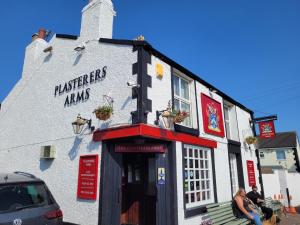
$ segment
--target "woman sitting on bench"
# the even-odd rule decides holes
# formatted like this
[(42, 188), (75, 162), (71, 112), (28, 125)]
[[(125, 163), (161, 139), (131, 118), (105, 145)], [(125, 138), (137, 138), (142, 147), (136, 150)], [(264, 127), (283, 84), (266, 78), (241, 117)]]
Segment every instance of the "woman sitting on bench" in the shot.
[(244, 218), (249, 219), (255, 223), (255, 225), (262, 225), (262, 223), (260, 219), (260, 215), (256, 212), (248, 201), (246, 201), (246, 193), (244, 189), (242, 188), (240, 188), (236, 194), (233, 201), (233, 211), (236, 217), (240, 218)]

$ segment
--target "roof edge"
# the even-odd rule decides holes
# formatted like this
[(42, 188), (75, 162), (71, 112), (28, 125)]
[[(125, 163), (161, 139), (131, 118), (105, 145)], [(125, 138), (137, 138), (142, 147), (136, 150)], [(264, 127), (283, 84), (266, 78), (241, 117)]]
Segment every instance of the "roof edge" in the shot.
[(217, 88), (211, 84), (202, 79), (198, 76), (183, 66), (179, 64), (156, 49), (152, 47), (153, 46), (146, 41), (133, 40), (119, 39), (115, 39), (101, 38), (100, 37), (99, 42), (123, 45), (142, 46), (145, 50), (161, 59), (163, 61), (167, 63), (171, 66), (179, 70), (188, 76), (204, 85), (217, 91), (217, 94), (224, 98), (226, 100), (253, 115), (254, 113), (253, 111), (245, 106), (239, 102), (235, 100)]

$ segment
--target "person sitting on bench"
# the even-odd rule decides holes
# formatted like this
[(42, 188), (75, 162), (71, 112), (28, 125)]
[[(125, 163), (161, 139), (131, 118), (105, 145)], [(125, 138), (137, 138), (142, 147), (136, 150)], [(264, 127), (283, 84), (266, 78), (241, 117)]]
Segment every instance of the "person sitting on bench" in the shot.
[(270, 208), (263, 206), (264, 200), (260, 194), (259, 194), (257, 190), (257, 186), (253, 185), (252, 187), (252, 191), (248, 192), (246, 196), (255, 204), (259, 207), (260, 207), (264, 215), (266, 220), (268, 220), (272, 217), (273, 213), (273, 210)]
[(262, 223), (260, 219), (260, 215), (256, 212), (248, 201), (246, 201), (246, 193), (244, 189), (240, 187), (233, 200), (233, 206), (232, 204), (234, 215), (238, 218), (244, 218), (249, 219), (255, 223), (255, 225), (262, 225)]

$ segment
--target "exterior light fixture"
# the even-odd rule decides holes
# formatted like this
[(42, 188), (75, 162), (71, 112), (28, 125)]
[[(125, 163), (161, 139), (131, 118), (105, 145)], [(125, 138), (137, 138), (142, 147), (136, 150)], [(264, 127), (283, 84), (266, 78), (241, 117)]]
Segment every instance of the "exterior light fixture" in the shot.
[(83, 44), (80, 45), (75, 47), (74, 50), (78, 52), (80, 52), (84, 50), (85, 49), (85, 45)]
[(92, 131), (96, 128), (93, 126), (91, 126), (92, 121), (91, 119), (89, 120), (81, 117), (80, 114), (78, 114), (77, 119), (73, 122), (72, 123), (74, 134), (81, 134), (82, 131), (85, 124), (87, 124), (89, 129)]
[(217, 90), (213, 88), (209, 88), (209, 91), (213, 93), (217, 93)]
[(52, 52), (53, 48), (54, 47), (50, 46), (46, 48), (42, 51), (45, 52), (43, 53)]

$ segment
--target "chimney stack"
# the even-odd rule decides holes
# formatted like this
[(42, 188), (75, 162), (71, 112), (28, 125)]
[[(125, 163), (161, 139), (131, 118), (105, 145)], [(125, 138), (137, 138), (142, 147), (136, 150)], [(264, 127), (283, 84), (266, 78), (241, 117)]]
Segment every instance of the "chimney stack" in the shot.
[(88, 0), (88, 5), (83, 8), (82, 13), (82, 21), (81, 25), (80, 38), (84, 40), (95, 40), (100, 38), (112, 38), (113, 26), (113, 19), (116, 13), (115, 13), (112, 1), (110, 0)]

